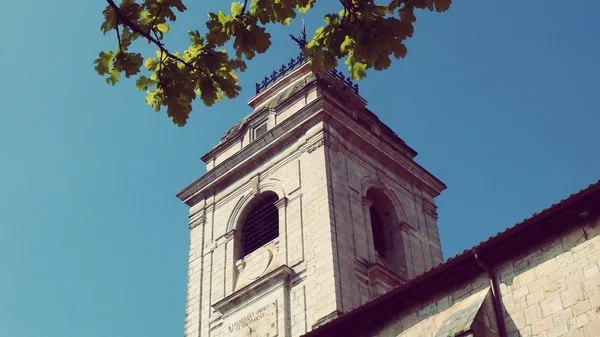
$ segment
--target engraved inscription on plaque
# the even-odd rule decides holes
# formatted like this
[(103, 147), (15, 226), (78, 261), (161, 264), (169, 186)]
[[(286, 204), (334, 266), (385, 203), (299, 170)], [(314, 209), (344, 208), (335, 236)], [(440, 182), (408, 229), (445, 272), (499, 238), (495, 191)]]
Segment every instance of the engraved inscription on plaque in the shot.
[(228, 329), (231, 336), (250, 336), (273, 337), (277, 336), (277, 311), (276, 302), (266, 304), (251, 308), (229, 318), (230, 323), (225, 327)]

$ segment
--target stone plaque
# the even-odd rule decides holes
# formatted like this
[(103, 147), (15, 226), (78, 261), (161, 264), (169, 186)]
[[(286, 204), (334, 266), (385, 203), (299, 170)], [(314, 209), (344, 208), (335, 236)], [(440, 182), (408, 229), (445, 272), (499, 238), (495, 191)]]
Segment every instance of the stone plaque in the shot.
[(252, 306), (245, 310), (236, 313), (227, 319), (226, 328), (229, 332), (228, 336), (245, 337), (253, 336), (254, 337), (273, 337), (277, 336), (277, 305), (275, 301), (267, 304), (261, 304), (257, 306)]

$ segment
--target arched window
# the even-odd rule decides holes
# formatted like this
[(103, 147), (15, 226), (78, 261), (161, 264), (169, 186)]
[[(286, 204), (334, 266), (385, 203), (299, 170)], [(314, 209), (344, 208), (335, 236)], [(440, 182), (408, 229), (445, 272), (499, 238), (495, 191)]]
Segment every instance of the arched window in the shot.
[(241, 248), (243, 257), (251, 253), (279, 236), (279, 217), (278, 210), (274, 203), (278, 200), (277, 194), (270, 192), (266, 192), (257, 196), (248, 206), (246, 215), (242, 227), (242, 243)]
[(398, 232), (394, 231), (395, 226), (399, 224), (397, 213), (393, 204), (389, 197), (380, 189), (374, 187), (367, 190), (366, 197), (370, 202), (369, 210), (369, 217), (373, 241), (373, 247), (380, 259), (393, 271), (399, 275), (404, 275), (406, 266), (405, 255), (402, 239)]
[(369, 207), (371, 223), (372, 230), (374, 247), (377, 252), (381, 257), (385, 257), (385, 238), (384, 225), (377, 209), (375, 205)]

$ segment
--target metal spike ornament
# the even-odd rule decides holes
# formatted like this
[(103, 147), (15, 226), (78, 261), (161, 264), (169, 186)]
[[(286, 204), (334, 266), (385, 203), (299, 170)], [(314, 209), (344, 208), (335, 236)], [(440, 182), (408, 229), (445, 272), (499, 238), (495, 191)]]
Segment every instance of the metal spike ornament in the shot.
[(301, 53), (304, 49), (307, 43), (307, 38), (305, 24), (304, 20), (304, 16), (302, 16), (302, 29), (301, 34), (299, 37), (293, 36), (295, 35), (289, 34), (289, 35), (292, 40), (297, 43), (300, 49)]
[[(297, 44), (300, 49), (300, 54), (296, 57), (291, 59), (287, 64), (283, 64), (279, 70), (275, 70), (270, 76), (266, 76), (261, 82), (255, 84), (255, 90), (257, 95), (273, 83), (298, 67), (306, 61), (303, 54), (303, 50), (307, 44), (307, 37), (304, 19), (304, 15), (302, 18), (302, 29), (300, 37), (289, 34), (290, 38)], [(353, 83), (351, 79), (345, 76), (340, 72), (334, 69), (329, 72), (339, 80), (346, 87), (358, 94), (358, 84)]]

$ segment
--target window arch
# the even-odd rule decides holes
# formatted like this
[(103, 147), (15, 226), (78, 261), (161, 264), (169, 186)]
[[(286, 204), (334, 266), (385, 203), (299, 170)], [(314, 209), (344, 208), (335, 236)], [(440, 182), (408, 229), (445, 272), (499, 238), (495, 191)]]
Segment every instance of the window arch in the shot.
[(401, 257), (404, 255), (402, 244), (397, 237), (394, 228), (399, 222), (398, 216), (395, 208), (389, 197), (380, 189), (375, 187), (372, 187), (367, 190), (366, 197), (370, 202), (369, 211), (369, 217), (373, 241), (373, 247), (377, 254), (388, 266), (391, 270), (398, 274), (402, 274), (404, 262)]
[(373, 244), (375, 249), (380, 256), (385, 257), (385, 234), (384, 225), (377, 209), (375, 205), (371, 205), (369, 209), (370, 215), (372, 232), (373, 236)]
[(240, 259), (255, 251), (261, 247), (279, 236), (279, 218), (278, 209), (275, 204), (278, 199), (277, 193), (271, 192), (265, 192), (255, 197), (246, 207), (245, 214), (242, 221), (241, 230), (242, 234), (241, 241), (241, 252)]

